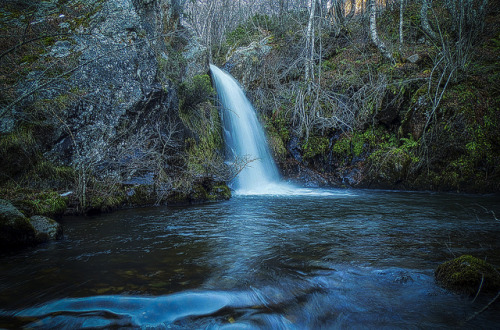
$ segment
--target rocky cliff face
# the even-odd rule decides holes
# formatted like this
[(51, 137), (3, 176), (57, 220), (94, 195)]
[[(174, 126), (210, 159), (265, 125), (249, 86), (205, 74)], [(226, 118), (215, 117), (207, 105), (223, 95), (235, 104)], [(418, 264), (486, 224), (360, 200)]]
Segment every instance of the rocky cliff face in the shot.
[[(186, 78), (186, 72), (203, 73), (203, 64), (192, 63), (189, 69), (184, 54), (201, 59), (199, 47), (180, 35), (179, 17), (181, 8), (179, 0), (106, 0), (46, 1), (39, 3), (13, 0), (0, 11), (0, 29), (19, 33), (20, 37), (13, 37), (0, 48), (0, 73), (2, 90), (0, 120), (0, 183), (10, 182), (14, 179), (18, 184), (30, 186), (44, 184), (45, 188), (72, 190), (84, 209), (90, 207), (105, 208), (109, 204), (137, 204), (155, 202), (182, 188), (184, 194), (189, 194), (195, 174), (185, 174), (184, 140), (193, 134), (179, 117), (179, 90)], [(146, 190), (128, 189), (122, 185), (148, 184), (152, 188)], [(11, 66), (15, 68), (13, 73), (9, 71)]]
[(170, 60), (166, 45), (178, 23), (178, 5), (176, 0), (144, 1), (136, 0), (95, 0), (91, 1), (47, 1), (42, 4), (29, 6), (15, 2), (2, 13), (4, 29), (12, 25), (33, 27), (31, 38), (42, 39), (43, 43), (28, 43), (22, 51), (36, 52), (36, 56), (17, 59), (25, 68), (25, 76), (21, 75), (11, 89), (13, 96), (4, 101), (5, 105), (2, 110), (2, 134), (8, 134), (28, 125), (33, 129), (41, 145), (36, 152), (42, 152), (46, 158), (56, 164), (93, 166), (120, 165), (148, 151), (138, 143), (154, 136), (158, 144), (162, 142), (174, 144), (171, 140), (177, 138), (175, 133), (182, 131), (177, 113), (178, 105), (177, 92), (171, 80), (160, 70), (162, 64)]
[[(175, 26), (176, 20), (174, 15), (169, 15), (170, 1), (152, 1), (110, 0), (102, 3), (98, 11), (88, 19), (88, 26), (79, 26), (74, 29), (78, 33), (63, 43), (57, 41), (50, 54), (63, 58), (78, 53), (75, 64), (78, 68), (68, 78), (63, 85), (54, 86), (54, 89), (63, 87), (63, 93), (72, 93), (67, 110), (57, 119), (61, 122), (53, 137), (55, 144), (46, 154), (51, 160), (64, 162), (68, 164), (76, 161), (99, 162), (101, 159), (91, 159), (92, 155), (96, 157), (106, 157), (106, 149), (116, 146), (131, 135), (142, 130), (158, 130), (158, 134), (167, 134), (168, 120), (176, 121), (177, 95), (170, 80), (162, 78), (159, 73), (159, 60), (166, 57), (165, 40), (169, 26)], [(151, 17), (154, 12), (161, 13), (156, 17)]]

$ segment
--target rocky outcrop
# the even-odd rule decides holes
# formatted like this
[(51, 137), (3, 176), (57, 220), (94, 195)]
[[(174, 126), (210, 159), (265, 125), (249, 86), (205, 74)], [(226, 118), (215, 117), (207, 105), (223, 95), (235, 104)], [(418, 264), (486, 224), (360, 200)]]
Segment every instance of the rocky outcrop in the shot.
[(191, 77), (202, 74), (206, 74), (209, 69), (207, 55), (207, 47), (203, 45), (199, 39), (194, 32), (187, 28), (186, 27), (185, 32), (189, 35), (188, 42), (184, 50), (183, 55), (187, 62), (186, 69), (186, 76)]
[(79, 54), (75, 59), (77, 68), (67, 80), (55, 87), (69, 94), (78, 96), (70, 98), (67, 111), (63, 112), (58, 119), (64, 123), (53, 135), (54, 146), (45, 155), (53, 161), (71, 164), (76, 162), (93, 163), (100, 163), (106, 155), (106, 151), (140, 130), (156, 130), (161, 134), (168, 135), (168, 121), (179, 122), (176, 111), (178, 104), (177, 93), (170, 80), (159, 74), (160, 64), (169, 60), (164, 43), (170, 26), (177, 24), (170, 21), (175, 19), (170, 1), (109, 0), (104, 2), (97, 12), (84, 24), (77, 26), (71, 39), (64, 44), (68, 51), (61, 51), (62, 44), (56, 43), (51, 51), (52, 56), (64, 56), (68, 54)]
[(55, 221), (49, 218), (41, 216), (34, 216), (29, 219), (26, 217), (8, 201), (0, 199), (0, 250), (24, 247), (62, 238), (62, 226)]
[(9, 49), (2, 55), (12, 56), (8, 59), (22, 64), (25, 75), (15, 82), (9, 81), (10, 94), (5, 107), (0, 108), (0, 133), (11, 133), (33, 121), (30, 129), (35, 135), (46, 158), (54, 163), (75, 166), (82, 164), (104, 164), (117, 155), (108, 155), (110, 150), (135, 135), (139, 139), (146, 140), (137, 133), (141, 130), (172, 137), (172, 127), (176, 126), (178, 131), (182, 131), (177, 113), (178, 105), (177, 91), (166, 68), (175, 67), (180, 73), (182, 69), (167, 49), (179, 20), (180, 4), (178, 0), (76, 0), (69, 3), (53, 0), (29, 6), (30, 17), (16, 14), (26, 6), (23, 1), (13, 1), (0, 16), (0, 23), (4, 29), (16, 29), (20, 26), (31, 26), (29, 33), (21, 42), (31, 39), (15, 58)]
[(249, 86), (251, 82), (257, 79), (260, 79), (258, 70), (265, 57), (269, 54), (272, 48), (269, 44), (270, 37), (266, 37), (258, 42), (256, 41), (251, 43), (247, 46), (238, 48), (232, 53), (226, 61), (224, 68), (228, 71), (244, 86)]

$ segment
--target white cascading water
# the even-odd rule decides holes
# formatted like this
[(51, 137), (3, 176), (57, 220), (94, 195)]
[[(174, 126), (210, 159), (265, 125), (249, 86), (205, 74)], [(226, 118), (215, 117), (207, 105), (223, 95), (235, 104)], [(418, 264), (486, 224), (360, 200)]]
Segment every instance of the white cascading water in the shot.
[(252, 160), (238, 175), (231, 184), (236, 195), (290, 195), (303, 196), (307, 195), (324, 196), (340, 195), (344, 196), (351, 195), (350, 193), (321, 189), (300, 188), (283, 181), (269, 150), (264, 130), (257, 118), (254, 108), (237, 81), (228, 73), (211, 64), (210, 69), (219, 100), (222, 106), (221, 113), (224, 131), (224, 136), (228, 157), (232, 161), (245, 158)]
[(254, 109), (251, 103), (247, 98), (239, 84), (231, 75), (215, 66), (210, 65), (213, 80), (222, 108), (221, 115), (224, 128), (224, 135), (228, 156), (233, 160), (237, 158), (241, 159), (245, 158), (252, 160), (239, 174), (231, 185), (237, 194), (280, 194), (291, 187), (283, 183), (276, 165), (270, 153), (263, 128), (258, 120)]

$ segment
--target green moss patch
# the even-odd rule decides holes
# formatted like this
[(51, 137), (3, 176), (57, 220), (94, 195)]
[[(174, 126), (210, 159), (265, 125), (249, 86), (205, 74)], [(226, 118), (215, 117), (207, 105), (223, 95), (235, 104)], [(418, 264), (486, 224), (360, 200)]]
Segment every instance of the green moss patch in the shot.
[(229, 200), (231, 197), (231, 191), (227, 185), (228, 184), (222, 183), (218, 183), (211, 189), (210, 193), (212, 197), (212, 199), (219, 200)]
[(324, 155), (328, 149), (329, 147), (329, 141), (328, 137), (312, 136), (303, 144), (302, 148), (304, 151), (304, 155), (303, 155), (305, 159), (311, 159), (318, 155)]
[(67, 207), (67, 198), (61, 196), (56, 192), (49, 191), (47, 192), (39, 192), (27, 194), (24, 199), (18, 202), (19, 208), (28, 215), (39, 215), (50, 216), (59, 215), (63, 214)]

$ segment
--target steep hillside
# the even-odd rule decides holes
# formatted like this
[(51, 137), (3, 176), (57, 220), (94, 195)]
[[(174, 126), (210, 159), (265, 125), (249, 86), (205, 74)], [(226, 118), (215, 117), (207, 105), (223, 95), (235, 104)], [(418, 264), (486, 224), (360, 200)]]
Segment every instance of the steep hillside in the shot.
[[(225, 57), (219, 59), (247, 88), (268, 130), (269, 141), (285, 176), (312, 185), (330, 185), (352, 187), (480, 192), (495, 192), (500, 190), (500, 145), (499, 130), (500, 118), (498, 9), (492, 4), (487, 8), (484, 26), (471, 26), (467, 38), (460, 34), (450, 11), (440, 2), (434, 3), (432, 28), (441, 32), (441, 36), (434, 40), (422, 29), (420, 2), (410, 2), (403, 15), (404, 42), (399, 44), (399, 8), (395, 6), (386, 7), (378, 16), (378, 33), (396, 59), (393, 63), (385, 58), (370, 38), (368, 17), (362, 15), (354, 16), (336, 28), (325, 23), (316, 40), (315, 72), (311, 81), (304, 81), (304, 31), (308, 24), (305, 14), (296, 13), (287, 21), (282, 17), (255, 16), (228, 35)], [(243, 47), (231, 52), (232, 46), (241, 45), (243, 39)]]

